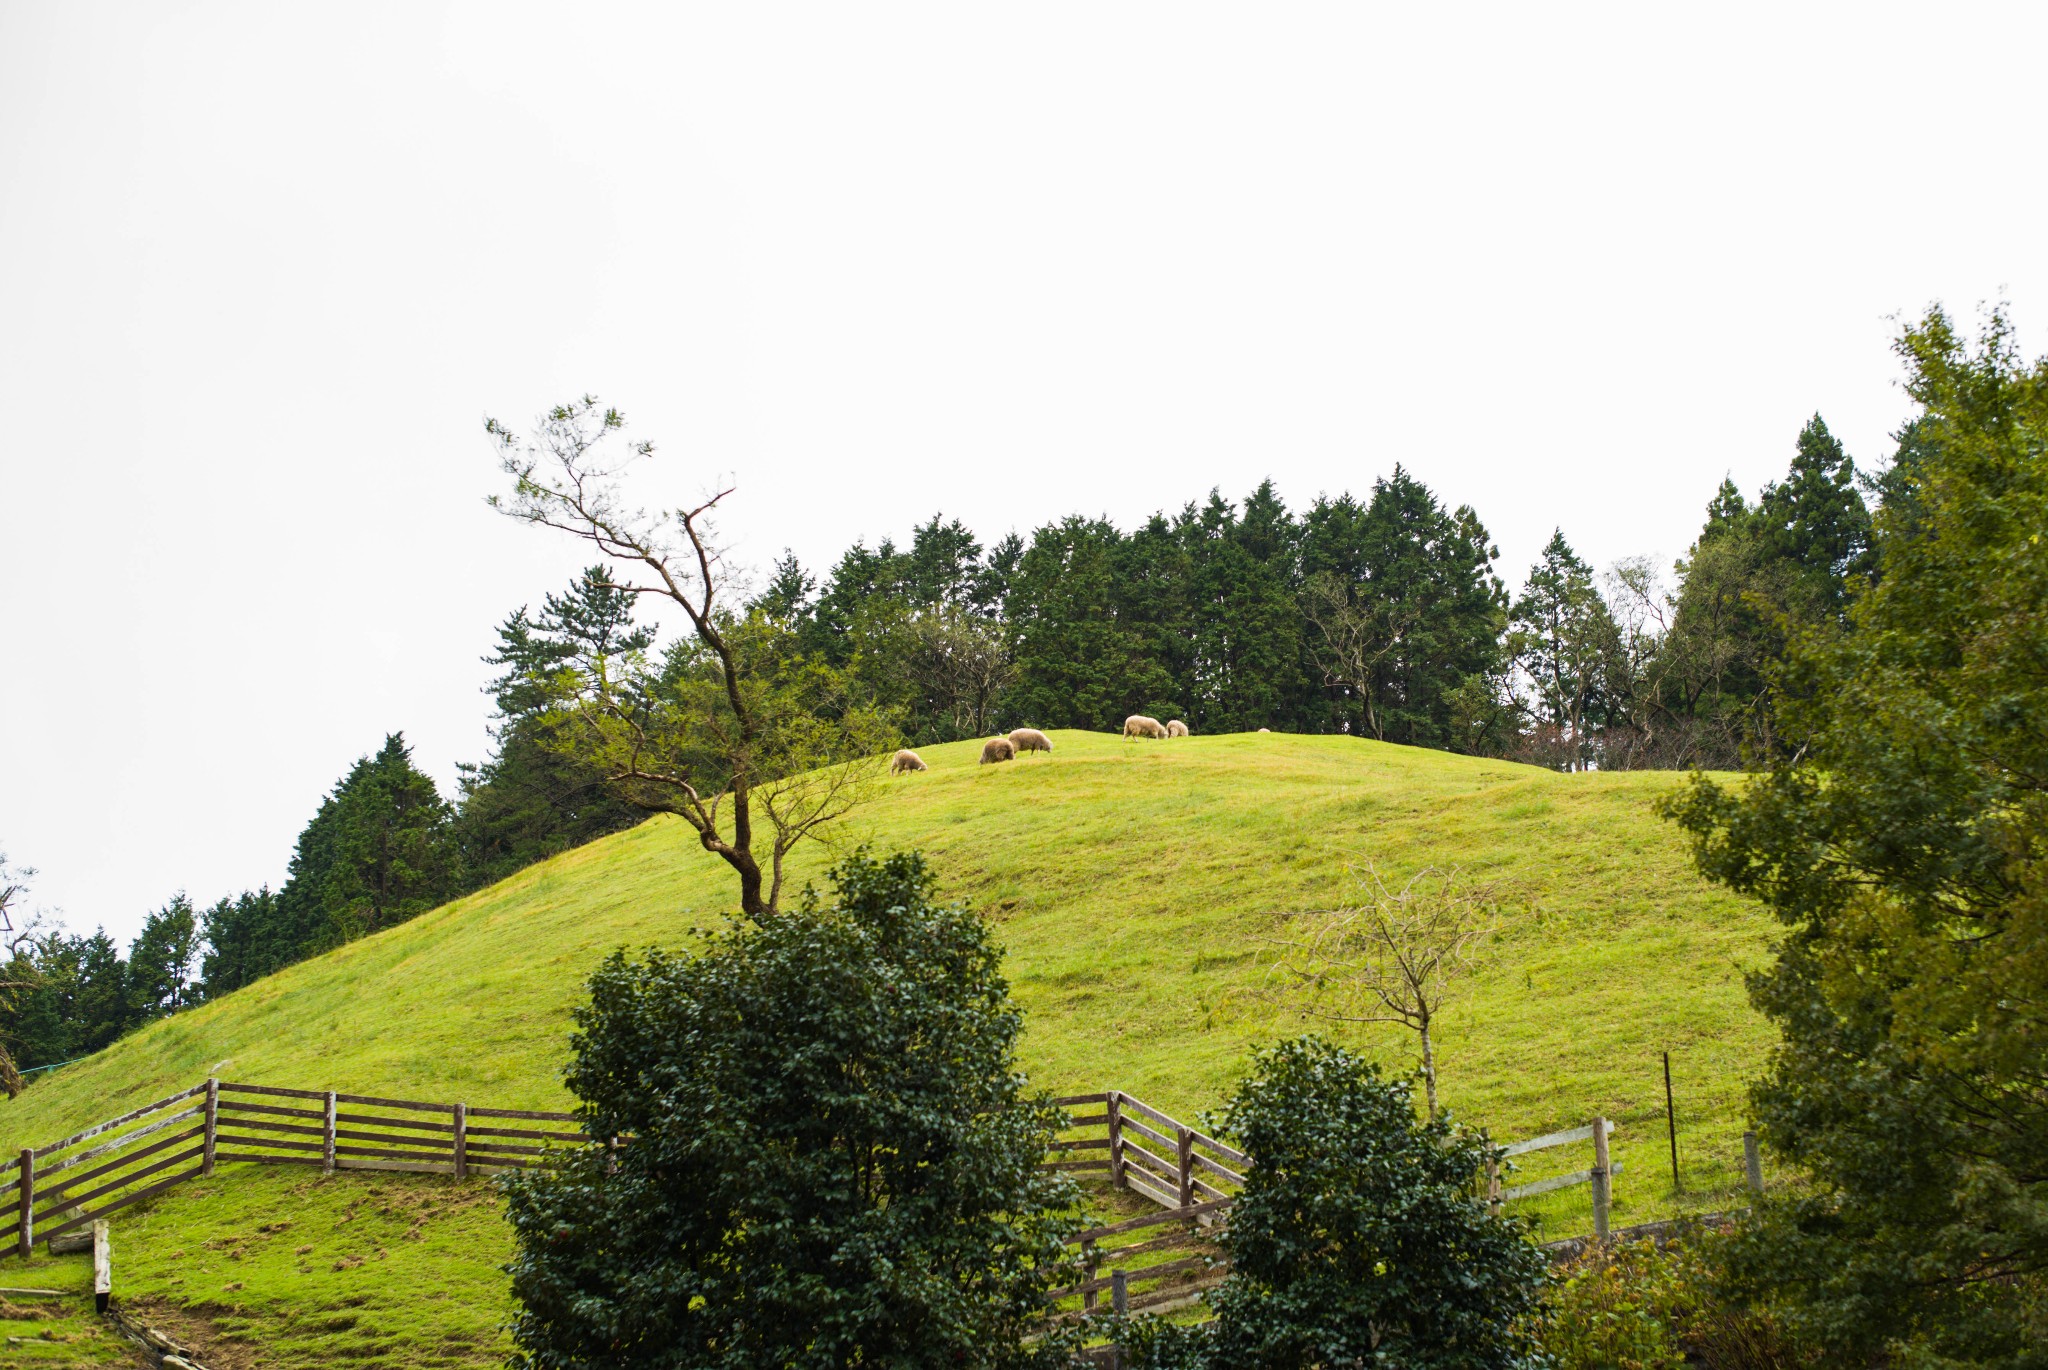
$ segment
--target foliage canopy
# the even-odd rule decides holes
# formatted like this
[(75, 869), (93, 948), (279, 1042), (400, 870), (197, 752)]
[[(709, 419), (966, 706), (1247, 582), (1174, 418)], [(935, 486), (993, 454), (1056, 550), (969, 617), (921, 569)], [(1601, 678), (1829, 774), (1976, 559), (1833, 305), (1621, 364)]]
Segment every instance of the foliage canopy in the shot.
[[(1876, 583), (1847, 609), (1848, 632), (1814, 629), (1795, 644), (1778, 703), (1801, 748), (1735, 790), (1700, 778), (1670, 811), (1693, 835), (1703, 871), (1770, 906), (1789, 930), (1776, 964), (1752, 980), (1752, 998), (1783, 1030), (1783, 1043), (1753, 1097), (1766, 1141), (1814, 1177), (1816, 1193), (1767, 1205), (1736, 1256), (1749, 1286), (1790, 1294), (1808, 1330), (1843, 1356), (1930, 1358), (1927, 1363), (2016, 1367), (2048, 1364), (2041, 1281), (2048, 1272), (2048, 753), (2048, 542), (2048, 362), (2023, 363), (2004, 314), (1994, 313), (1974, 348), (1935, 310), (1899, 340), (1923, 419), (1911, 430), (1917, 455), (1878, 518)], [(1854, 554), (1854, 538), (1824, 532), (1820, 553), (1837, 562)]]
[(520, 1248), (510, 1271), (521, 1310), (513, 1328), (527, 1366), (816, 1367), (871, 1365), (1001, 1367), (1059, 1363), (1060, 1339), (1023, 1346), (1052, 1289), (1074, 1276), (1061, 1244), (1071, 1228), (1072, 1186), (1040, 1166), (1059, 1120), (1057, 1110), (1026, 1094), (1013, 1057), (1020, 1026), (983, 920), (963, 907), (932, 904), (930, 873), (914, 853), (873, 860), (858, 853), (835, 867), (829, 907), (808, 890), (799, 909), (746, 930), (715, 934), (697, 956), (611, 957), (593, 978), (566, 1078), (592, 1135), (632, 1137), (614, 1156), (601, 1145), (510, 1184), (508, 1213)]

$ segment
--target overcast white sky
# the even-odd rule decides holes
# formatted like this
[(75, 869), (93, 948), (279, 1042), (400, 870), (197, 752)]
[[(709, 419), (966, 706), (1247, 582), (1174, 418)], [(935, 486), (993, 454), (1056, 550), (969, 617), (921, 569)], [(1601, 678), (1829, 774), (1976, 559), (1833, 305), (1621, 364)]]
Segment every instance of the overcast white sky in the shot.
[(620, 405), (662, 454), (642, 475), (650, 500), (692, 495), (720, 471), (738, 476), (728, 528), (756, 565), (789, 544), (812, 566), (941, 509), (991, 537), (1078, 509), (1128, 523), (1220, 487), (1235, 497), (1269, 474), (1296, 506), (1406, 464), (1449, 501), (1478, 507), (1514, 584), (1555, 524), (1593, 561), (1682, 551), (1724, 472), (1751, 490), (1782, 471), (1801, 421), (1818, 409), (1866, 462), (1903, 417), (1890, 316), (2008, 297), (2031, 346), (2048, 311), (2048, 181), (2038, 174), (2048, 7), (1907, 6), (834, 5), (0, 4), (0, 850), (39, 868), (38, 901), (126, 936), (177, 888), (203, 901), (283, 876), (293, 837), (349, 762), (401, 728), (437, 781), (484, 754), (492, 625), (581, 564), (576, 549), (485, 510), (499, 477), (479, 426), (486, 413), (520, 420), (586, 389)]

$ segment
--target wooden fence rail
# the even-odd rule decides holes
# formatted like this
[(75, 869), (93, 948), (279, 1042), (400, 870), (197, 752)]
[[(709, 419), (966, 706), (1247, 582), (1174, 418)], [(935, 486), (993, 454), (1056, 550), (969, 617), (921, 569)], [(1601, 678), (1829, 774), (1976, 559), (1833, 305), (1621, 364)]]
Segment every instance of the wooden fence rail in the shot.
[[(1054, 1143), (1050, 1169), (1108, 1174), (1112, 1186), (1155, 1201), (1166, 1211), (1082, 1231), (1069, 1243), (1079, 1248), (1085, 1274), (1083, 1281), (1054, 1295), (1062, 1300), (1080, 1296), (1082, 1306), (1059, 1316), (1084, 1318), (1100, 1310), (1104, 1293), (1117, 1311), (1172, 1308), (1220, 1282), (1230, 1265), (1213, 1247), (1198, 1255), (1174, 1255), (1213, 1240), (1242, 1187), (1251, 1161), (1245, 1154), (1124, 1092), (1112, 1090), (1054, 1100), (1070, 1112), (1069, 1126)], [(1614, 1125), (1603, 1117), (1588, 1124), (1507, 1145), (1503, 1159), (1572, 1144), (1592, 1142), (1594, 1154), (1592, 1168), (1503, 1189), (1497, 1164), (1486, 1175), (1487, 1197), (1494, 1206), (1581, 1184), (1592, 1185), (1595, 1237), (1607, 1237), (1613, 1178), (1623, 1167), (1609, 1162), (1608, 1143)], [(1170, 1223), (1177, 1229), (1161, 1237), (1150, 1230)], [(1149, 1263), (1131, 1261), (1142, 1254), (1156, 1258)]]
[[(387, 1098), (209, 1080), (0, 1163), (0, 1221), (13, 1218), (17, 1253), (27, 1256), (37, 1239), (63, 1235), (232, 1162), (316, 1166), (324, 1173), (352, 1170), (449, 1174), (458, 1179), (538, 1165), (553, 1147), (591, 1143), (575, 1114)], [(1060, 1297), (1080, 1296), (1084, 1316), (1108, 1293), (1114, 1305), (1137, 1309), (1171, 1304), (1218, 1280), (1227, 1267), (1219, 1258), (1172, 1255), (1175, 1249), (1206, 1245), (1244, 1185), (1247, 1155), (1120, 1090), (1055, 1099), (1071, 1114), (1046, 1163), (1050, 1169), (1107, 1175), (1114, 1187), (1151, 1200), (1164, 1210), (1077, 1233), (1086, 1278)], [(1606, 1235), (1612, 1176), (1607, 1143), (1612, 1124), (1597, 1118), (1592, 1124), (1512, 1144), (1508, 1156), (1585, 1141), (1594, 1143), (1593, 1168), (1502, 1190), (1497, 1171), (1488, 1176), (1489, 1197), (1496, 1205), (1582, 1182), (1594, 1185), (1595, 1235)], [(1163, 1258), (1130, 1265), (1142, 1254)]]
[(0, 1220), (13, 1219), (17, 1254), (28, 1256), (36, 1240), (60, 1236), (192, 1179), (210, 1176), (218, 1162), (319, 1166), (324, 1174), (340, 1170), (401, 1171), (450, 1174), (458, 1178), (533, 1166), (553, 1145), (588, 1143), (573, 1114), (423, 1102), (209, 1080), (0, 1164)]

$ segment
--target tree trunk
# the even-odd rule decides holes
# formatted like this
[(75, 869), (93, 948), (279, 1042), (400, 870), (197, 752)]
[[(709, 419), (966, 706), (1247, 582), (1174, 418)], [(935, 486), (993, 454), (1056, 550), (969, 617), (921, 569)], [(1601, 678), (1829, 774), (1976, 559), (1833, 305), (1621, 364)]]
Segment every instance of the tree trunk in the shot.
[(1429, 1026), (1425, 1020), (1419, 1030), (1422, 1059), (1422, 1069), (1429, 1120), (1433, 1121), (1438, 1115), (1437, 1091), (1433, 1049)]

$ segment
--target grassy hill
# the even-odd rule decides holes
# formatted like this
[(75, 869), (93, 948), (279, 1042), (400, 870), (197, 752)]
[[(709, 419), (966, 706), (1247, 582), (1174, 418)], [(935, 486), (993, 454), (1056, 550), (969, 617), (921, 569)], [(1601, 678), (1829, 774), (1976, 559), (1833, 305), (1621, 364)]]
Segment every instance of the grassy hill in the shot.
[[(1052, 754), (981, 768), (977, 742), (925, 749), (930, 772), (892, 781), (887, 796), (841, 827), (835, 840), (924, 849), (948, 897), (970, 899), (995, 921), (1028, 1026), (1023, 1055), (1035, 1081), (1064, 1092), (1120, 1087), (1184, 1117), (1221, 1102), (1253, 1046), (1304, 1026), (1257, 997), (1262, 941), (1292, 911), (1329, 907), (1347, 897), (1346, 863), (1370, 858), (1395, 875), (1434, 863), (1516, 883), (1520, 897), (1443, 1023), (1439, 1065), (1446, 1104), (1505, 1139), (1575, 1125), (1600, 1112), (1619, 1121), (1618, 1223), (1720, 1203), (1736, 1181), (1743, 1091), (1772, 1037), (1745, 1003), (1740, 973), (1764, 960), (1772, 930), (1762, 913), (1693, 876), (1679, 835), (1650, 812), (1671, 774), (1573, 775), (1337, 737), (1235, 735), (1150, 744), (1062, 731)], [(11, 1146), (40, 1143), (205, 1077), (436, 1100), (546, 1109), (569, 1106), (557, 1077), (584, 975), (612, 947), (678, 942), (729, 907), (733, 882), (677, 822), (658, 820), (534, 867), (498, 885), (141, 1032), (38, 1085), (0, 1111)], [(316, 1364), (346, 1337), (359, 1364), (486, 1363), (499, 1353), (504, 1242), (488, 1199), (437, 1180), (239, 1176), (225, 1168), (212, 1184), (178, 1189), (144, 1213), (122, 1217), (125, 1290), (265, 1346), (264, 1364)], [(1686, 1194), (1671, 1192), (1659, 1052), (1673, 1054)], [(1347, 1034), (1403, 1070), (1413, 1061), (1409, 1039), (1388, 1028)], [(1583, 1229), (1583, 1188), (1539, 1209), (1551, 1231)], [(799, 880), (822, 871), (830, 853), (812, 846), (798, 865)], [(294, 1240), (258, 1231), (290, 1211)], [(1556, 1169), (1584, 1167), (1588, 1158), (1551, 1153)], [(443, 1297), (417, 1298), (421, 1278)]]

